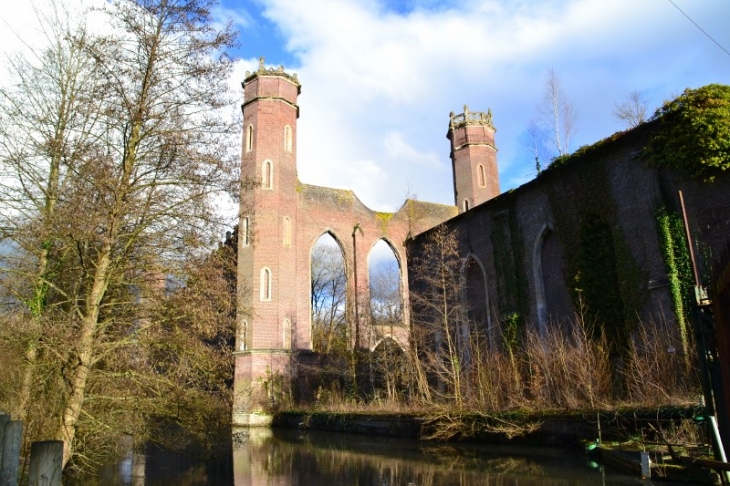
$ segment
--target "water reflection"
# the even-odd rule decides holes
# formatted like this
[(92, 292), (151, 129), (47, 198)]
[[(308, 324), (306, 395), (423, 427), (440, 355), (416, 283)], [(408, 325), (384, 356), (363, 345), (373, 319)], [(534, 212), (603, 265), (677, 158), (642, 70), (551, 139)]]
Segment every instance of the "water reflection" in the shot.
[(587, 458), (582, 451), (474, 444), (451, 444), (347, 434), (308, 432), (285, 429), (252, 428), (235, 430), (232, 462), (230, 455), (210, 461), (203, 462), (194, 457), (180, 455), (149, 446), (144, 454), (129, 454), (121, 460), (100, 469), (95, 476), (65, 480), (65, 485), (144, 486), (231, 486), (339, 486), (428, 486), (457, 485), (522, 486), (545, 485), (550, 486), (587, 485), (650, 485), (655, 483), (605, 469)]
[(584, 454), (553, 449), (498, 446), (437, 444), (425, 442), (354, 435), (305, 432), (282, 429), (245, 429), (236, 431), (234, 443), (234, 486), (357, 485), (397, 486), (474, 485), (503, 486), (613, 484), (653, 484), (639, 478), (606, 471), (586, 460)]

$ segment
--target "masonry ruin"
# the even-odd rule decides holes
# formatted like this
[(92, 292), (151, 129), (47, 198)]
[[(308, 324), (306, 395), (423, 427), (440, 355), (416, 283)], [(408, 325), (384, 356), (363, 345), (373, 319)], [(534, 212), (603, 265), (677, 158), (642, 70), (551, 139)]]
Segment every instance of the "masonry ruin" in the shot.
[[(242, 166), (241, 209), (238, 244), (238, 309), (233, 424), (237, 425), (266, 425), (272, 387), (277, 379), (296, 380), (299, 355), (312, 349), (310, 255), (319, 236), (332, 235), (344, 257), (347, 285), (350, 347), (371, 351), (386, 338), (407, 349), (410, 323), (408, 256), (423, 252), (432, 228), (442, 226), (458, 235), (472, 315), (492, 330), (509, 316), (517, 316), (523, 324), (540, 330), (574, 315), (577, 274), (586, 282), (593, 278), (602, 295), (584, 295), (608, 323), (623, 333), (631, 332), (624, 327), (631, 315), (643, 320), (671, 317), (673, 310), (656, 216), (662, 207), (677, 212), (679, 190), (683, 193), (698, 246), (710, 254), (720, 248), (730, 230), (730, 177), (724, 176), (711, 184), (687, 180), (668, 170), (648, 169), (638, 158), (656, 126), (652, 121), (576, 155), (564, 164), (554, 164), (529, 183), (500, 195), (491, 112), (450, 113), (447, 137), (451, 143), (455, 206), (407, 200), (396, 213), (375, 212), (363, 205), (352, 191), (307, 185), (298, 181), (296, 161), (299, 80), (282, 69), (265, 69), (262, 58), (258, 69), (244, 79)], [(381, 239), (391, 247), (399, 265), (404, 325), (382, 330), (369, 324), (365, 302), (368, 296), (368, 254)]]

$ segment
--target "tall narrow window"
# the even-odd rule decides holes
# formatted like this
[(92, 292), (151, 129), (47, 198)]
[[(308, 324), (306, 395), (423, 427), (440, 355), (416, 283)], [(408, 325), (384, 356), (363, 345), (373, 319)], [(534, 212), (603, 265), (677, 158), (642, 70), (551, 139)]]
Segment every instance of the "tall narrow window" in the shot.
[(291, 221), (289, 217), (285, 216), (283, 220), (283, 247), (291, 247)]
[(247, 349), (247, 321), (243, 320), (240, 327), (239, 340), (239, 349), (243, 351)]
[(464, 199), (463, 204), (463, 209), (464, 211), (468, 211), (470, 208), (469, 202), (468, 199)]
[(290, 126), (286, 125), (284, 128), (284, 149), (286, 153), (291, 153), (292, 151), (292, 130)]
[(267, 160), (263, 162), (262, 171), (262, 187), (265, 189), (273, 189), (273, 164), (271, 160)]
[(241, 239), (243, 247), (248, 247), (250, 243), (250, 222), (249, 217), (243, 217), (241, 224)]
[(480, 164), (479, 166), (478, 164), (478, 183), (480, 187), (486, 187), (486, 178), (484, 166)]
[(271, 271), (269, 268), (263, 267), (260, 273), (260, 301), (270, 301), (272, 293)]
[(254, 128), (251, 124), (247, 126), (246, 133), (246, 142), (245, 146), (246, 148), (246, 152), (250, 152), (252, 150), (253, 146), (253, 132)]
[(282, 347), (285, 349), (292, 349), (292, 334), (291, 321), (288, 319), (284, 319), (282, 327)]

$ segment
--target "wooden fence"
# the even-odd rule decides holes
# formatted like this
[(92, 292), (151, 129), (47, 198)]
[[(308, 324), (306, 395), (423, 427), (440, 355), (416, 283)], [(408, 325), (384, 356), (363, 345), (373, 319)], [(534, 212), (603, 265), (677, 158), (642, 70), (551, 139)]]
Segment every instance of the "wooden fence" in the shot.
[[(61, 486), (63, 447), (63, 441), (45, 441), (43, 442), (32, 442), (31, 447), (30, 460), (28, 472), (28, 485), (33, 486)], [(22, 440), (23, 423), (18, 420), (12, 420), (10, 415), (0, 412), (0, 486), (18, 486), (20, 479), (20, 455)]]

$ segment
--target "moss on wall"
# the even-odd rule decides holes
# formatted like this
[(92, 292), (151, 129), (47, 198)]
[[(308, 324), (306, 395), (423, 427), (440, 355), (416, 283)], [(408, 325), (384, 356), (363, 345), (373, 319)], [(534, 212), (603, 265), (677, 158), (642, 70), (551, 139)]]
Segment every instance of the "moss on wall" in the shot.
[(637, 264), (624, 237), (611, 188), (607, 159), (596, 157), (596, 151), (585, 149), (561, 162), (565, 165), (571, 164), (571, 174), (563, 173), (561, 179), (553, 178), (546, 186), (556, 234), (562, 246), (566, 275), (566, 284), (573, 298), (575, 307), (585, 313), (586, 322), (592, 325), (594, 336), (604, 331), (615, 353), (621, 353), (626, 349), (628, 337), (637, 320), (636, 312), (646, 301), (648, 294), (643, 283), (646, 279), (646, 271)]
[(494, 262), (497, 278), (498, 307), (500, 318), (503, 324), (508, 321), (516, 325), (522, 326), (526, 321), (529, 311), (528, 283), (525, 268), (524, 243), (517, 213), (515, 209), (516, 197), (508, 197), (503, 199), (506, 208), (494, 217), (491, 237), (494, 254)]

